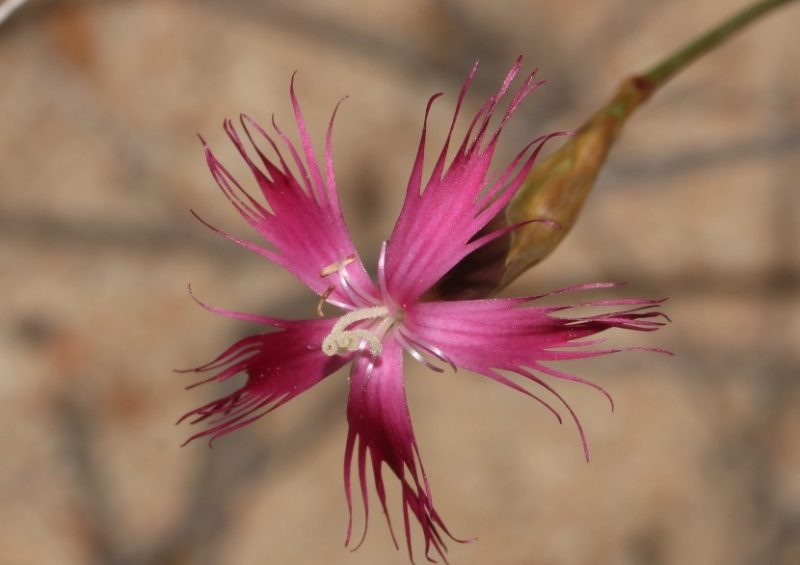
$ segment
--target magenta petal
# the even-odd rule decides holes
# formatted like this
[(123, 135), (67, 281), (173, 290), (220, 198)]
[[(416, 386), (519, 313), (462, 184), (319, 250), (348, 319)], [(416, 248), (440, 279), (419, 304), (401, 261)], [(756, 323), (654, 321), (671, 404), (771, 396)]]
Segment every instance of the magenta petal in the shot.
[[(219, 161), (204, 142), (206, 158), (211, 173), (225, 195), (240, 214), (268, 243), (269, 247), (263, 247), (223, 234), (227, 237), (281, 265), (320, 296), (332, 288), (329, 301), (352, 307), (352, 300), (341, 286), (341, 280), (333, 273), (323, 274), (327, 267), (344, 261), (348, 261), (347, 274), (351, 282), (371, 296), (377, 293), (359, 258), (348, 232), (340, 209), (333, 170), (331, 135), (335, 112), (329, 124), (325, 147), (325, 174), (320, 171), (293, 87), (291, 96), (302, 145), (302, 155), (284, 133), (275, 126), (276, 131), (302, 180), (298, 180), (272, 136), (248, 117), (242, 116), (240, 120), (247, 144), (229, 119), (224, 125), (226, 132), (250, 170), (261, 192), (260, 199), (255, 197), (238, 182)], [(269, 158), (260, 145), (270, 146), (276, 160)]]
[(346, 543), (351, 543), (352, 523), (352, 501), (351, 474), (353, 459), (356, 458), (359, 487), (365, 512), (364, 537), (366, 533), (368, 515), (367, 474), (367, 453), (371, 464), (371, 469), (379, 500), (397, 545), (387, 507), (383, 476), (383, 464), (387, 465), (400, 482), (402, 492), (404, 527), (409, 557), (413, 559), (411, 541), (411, 516), (419, 523), (423, 533), (426, 557), (430, 560), (431, 549), (444, 559), (446, 548), (442, 534), (452, 537), (435, 509), (414, 436), (404, 388), (402, 350), (398, 343), (390, 338), (384, 340), (382, 354), (370, 372), (370, 359), (363, 355), (355, 361), (352, 369), (347, 414), (349, 429), (346, 446), (344, 468), (346, 497), (351, 516)]
[(418, 303), (405, 313), (404, 327), (413, 340), (429, 351), (441, 351), (445, 359), (460, 367), (482, 374), (535, 398), (553, 410), (549, 403), (513, 382), (497, 370), (513, 372), (543, 387), (568, 410), (578, 428), (588, 459), (588, 450), (579, 420), (567, 402), (544, 378), (548, 377), (582, 383), (595, 388), (607, 397), (613, 409), (613, 400), (603, 388), (580, 377), (548, 367), (542, 362), (589, 357), (615, 352), (622, 349), (574, 349), (598, 342), (585, 340), (606, 329), (615, 328), (651, 331), (665, 324), (664, 317), (656, 308), (661, 301), (645, 300), (630, 300), (587, 302), (580, 305), (604, 307), (623, 306), (627, 308), (596, 315), (569, 317), (567, 306), (532, 307), (528, 298), (511, 298), (486, 300)]
[(243, 339), (235, 343), (214, 360), (193, 370), (198, 373), (213, 372), (213, 376), (191, 386), (213, 381), (224, 381), (240, 373), (247, 374), (246, 381), (234, 392), (193, 410), (182, 417), (179, 422), (189, 418), (192, 424), (204, 422), (208, 427), (190, 437), (186, 443), (200, 437), (209, 437), (211, 441), (230, 432), (243, 427), (287, 402), (313, 386), (348, 362), (349, 358), (340, 356), (328, 357), (320, 350), (320, 345), (336, 321), (332, 319), (295, 321), (280, 320), (280, 330), (269, 333), (257, 334)]
[(464, 97), (475, 73), (475, 67), (463, 85), (448, 136), (423, 192), (422, 172), (426, 139), (427, 117), (434, 98), (429, 101), (425, 114), (425, 123), (402, 210), (387, 245), (386, 260), (386, 282), (389, 293), (402, 306), (410, 305), (465, 256), (488, 240), (477, 242), (472, 239), (510, 200), (531, 168), (542, 145), (550, 136), (539, 138), (526, 147), (497, 177), (489, 179), (489, 170), (499, 136), (503, 127), (525, 97), (540, 84), (533, 81), (534, 72), (525, 79), (514, 95), (497, 129), (487, 140), (489, 121), (522, 65), (519, 59), (507, 76), (498, 92), (487, 101), (475, 117), (451, 163), (444, 167), (453, 129)]

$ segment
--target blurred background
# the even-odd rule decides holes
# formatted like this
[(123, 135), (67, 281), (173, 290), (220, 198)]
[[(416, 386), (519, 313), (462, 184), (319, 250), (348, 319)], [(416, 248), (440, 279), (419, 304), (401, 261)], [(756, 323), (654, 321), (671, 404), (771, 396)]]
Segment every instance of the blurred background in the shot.
[[(744, 0), (501, 0), (278, 1), (32, 0), (0, 28), (0, 444), (0, 564), (404, 564), (407, 555), (394, 549), (381, 513), (374, 511), (366, 544), (354, 554), (343, 548), (347, 515), (341, 480), (345, 433), (346, 374), (338, 374), (272, 415), (214, 445), (179, 446), (196, 429), (173, 425), (178, 416), (224, 392), (219, 384), (183, 391), (194, 378), (171, 371), (201, 364), (256, 327), (207, 313), (186, 294), (189, 281), (202, 300), (227, 308), (288, 317), (313, 317), (317, 300), (306, 288), (260, 258), (218, 237), (190, 217), (190, 207), (222, 229), (253, 238), (208, 175), (196, 133), (202, 133), (229, 168), (250, 182), (220, 126), (241, 112), (292, 129), (287, 85), (296, 69), (298, 93), (318, 147), (334, 104), (346, 94), (334, 138), (337, 173), (345, 211), (361, 253), (372, 265), (399, 209), (429, 94), (446, 92), (433, 111), (430, 148), (439, 148), (463, 77), (476, 58), (482, 63), (467, 104), (471, 112), (493, 91), (518, 53), (549, 83), (526, 102), (501, 143), (500, 158), (506, 160), (534, 135), (575, 127), (611, 95), (623, 76), (644, 68), (743, 5)], [(583, 281), (628, 281), (628, 287), (601, 295), (665, 297), (673, 325), (654, 334), (608, 334), (612, 344), (665, 347), (676, 357), (633, 352), (567, 366), (611, 390), (618, 408), (612, 415), (603, 397), (586, 387), (557, 383), (583, 419), (593, 456), (586, 464), (574, 426), (560, 426), (532, 400), (477, 376), (408, 369), (407, 384), (412, 415), (438, 509), (455, 535), (479, 541), (449, 546), (453, 564), (800, 564), (800, 193), (796, 182), (800, 171), (800, 6), (794, 4), (767, 17), (676, 79), (632, 118), (574, 231), (556, 253), (509, 288), (508, 294), (532, 294)]]

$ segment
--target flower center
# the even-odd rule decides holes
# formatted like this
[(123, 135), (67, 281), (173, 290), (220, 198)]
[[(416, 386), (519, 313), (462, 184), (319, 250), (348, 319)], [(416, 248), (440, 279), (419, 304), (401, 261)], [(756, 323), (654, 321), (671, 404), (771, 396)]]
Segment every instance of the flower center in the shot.
[[(384, 306), (375, 306), (351, 311), (338, 319), (331, 330), (322, 342), (322, 350), (326, 355), (331, 356), (346, 352), (357, 351), (364, 343), (373, 357), (379, 356), (382, 348), (381, 340), (386, 331), (395, 320), (391, 317), (388, 308)], [(384, 318), (375, 331), (363, 328), (348, 329), (352, 324), (366, 320), (375, 320)]]

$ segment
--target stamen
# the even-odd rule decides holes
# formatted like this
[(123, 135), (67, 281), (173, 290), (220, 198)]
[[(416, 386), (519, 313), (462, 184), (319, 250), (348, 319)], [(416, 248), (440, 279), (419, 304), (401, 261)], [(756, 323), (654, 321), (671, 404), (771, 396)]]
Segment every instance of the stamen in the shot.
[(350, 312), (339, 318), (323, 341), (322, 350), (326, 355), (331, 356), (347, 351), (355, 351), (359, 349), (362, 342), (366, 342), (368, 349), (373, 357), (379, 356), (381, 352), (381, 339), (377, 334), (365, 329), (360, 328), (348, 330), (348, 326), (360, 321), (388, 316), (389, 312), (385, 306), (376, 306)]
[(335, 286), (329, 286), (321, 296), (319, 301), (317, 305), (317, 309), (316, 310), (318, 317), (322, 318), (324, 317), (323, 308), (325, 302), (335, 290)]
[(379, 302), (375, 298), (360, 290), (358, 286), (353, 284), (349, 277), (346, 266), (342, 266), (338, 272), (341, 288), (354, 304), (359, 305), (375, 304)]
[(390, 307), (395, 312), (400, 309), (388, 292), (386, 283), (385, 270), (385, 257), (387, 244), (385, 240), (382, 244), (377, 268), (379, 288), (382, 298)]
[(402, 326), (398, 326), (394, 334), (405, 350), (414, 357), (417, 361), (436, 372), (445, 372), (441, 368), (431, 363), (422, 355), (421, 350), (427, 353), (450, 366), (454, 372), (457, 372), (457, 367), (453, 361), (440, 349), (434, 345), (423, 342), (411, 336), (409, 332)]
[(320, 276), (323, 277), (333, 274), (337, 272), (342, 268), (349, 264), (354, 262), (356, 258), (353, 254), (341, 260), (336, 262), (335, 262), (323, 268), (320, 272)]
[(342, 267), (339, 271), (339, 282), (344, 292), (353, 304), (360, 306), (365, 306), (369, 304), (375, 304), (376, 300), (366, 296), (355, 287), (350, 280), (350, 277), (347, 273), (347, 267)]
[(395, 331), (394, 337), (404, 350), (410, 354), (416, 361), (425, 366), (434, 372), (443, 373), (444, 370), (430, 362), (418, 351), (414, 347), (407, 339), (402, 331)]
[(353, 307), (375, 305), (379, 304), (379, 301), (370, 293), (360, 288), (357, 284), (353, 284), (346, 267), (357, 260), (355, 255), (349, 255), (343, 259), (333, 263), (321, 269), (320, 276), (324, 277), (336, 274), (339, 279), (340, 289), (350, 300), (351, 304), (336, 304), (348, 310)]

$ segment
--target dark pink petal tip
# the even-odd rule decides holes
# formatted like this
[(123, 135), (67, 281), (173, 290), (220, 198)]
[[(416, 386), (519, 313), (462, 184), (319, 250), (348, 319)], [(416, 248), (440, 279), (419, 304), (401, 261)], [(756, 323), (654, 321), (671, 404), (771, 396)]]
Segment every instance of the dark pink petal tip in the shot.
[(211, 442), (220, 437), (247, 425), (271, 411), (276, 409), (316, 384), (348, 362), (350, 358), (343, 356), (328, 357), (320, 349), (320, 344), (331, 329), (335, 319), (297, 321), (279, 320), (281, 330), (255, 335), (239, 340), (212, 361), (193, 370), (198, 373), (210, 373), (214, 375), (187, 387), (191, 388), (213, 381), (222, 382), (243, 373), (246, 377), (245, 382), (231, 393), (197, 408), (184, 415), (177, 423), (187, 420), (192, 424), (204, 424), (206, 428), (190, 437), (183, 445), (201, 437), (208, 437)]
[(361, 545), (366, 534), (369, 515), (369, 498), (367, 490), (369, 465), (380, 504), (396, 546), (398, 545), (387, 504), (383, 472), (384, 464), (401, 484), (403, 526), (409, 558), (413, 561), (412, 542), (412, 518), (422, 532), (426, 559), (433, 561), (432, 553), (446, 562), (446, 537), (458, 542), (467, 542), (453, 537), (434, 507), (430, 489), (419, 454), (408, 410), (403, 382), (402, 349), (396, 341), (390, 339), (384, 341), (384, 349), (379, 360), (370, 368), (371, 361), (363, 356), (355, 360), (351, 371), (350, 390), (347, 412), (349, 429), (345, 451), (344, 474), (346, 499), (350, 515), (346, 541), (347, 546), (352, 542), (352, 524), (353, 512), (351, 478), (354, 460), (364, 515), (364, 530), (355, 548)]

